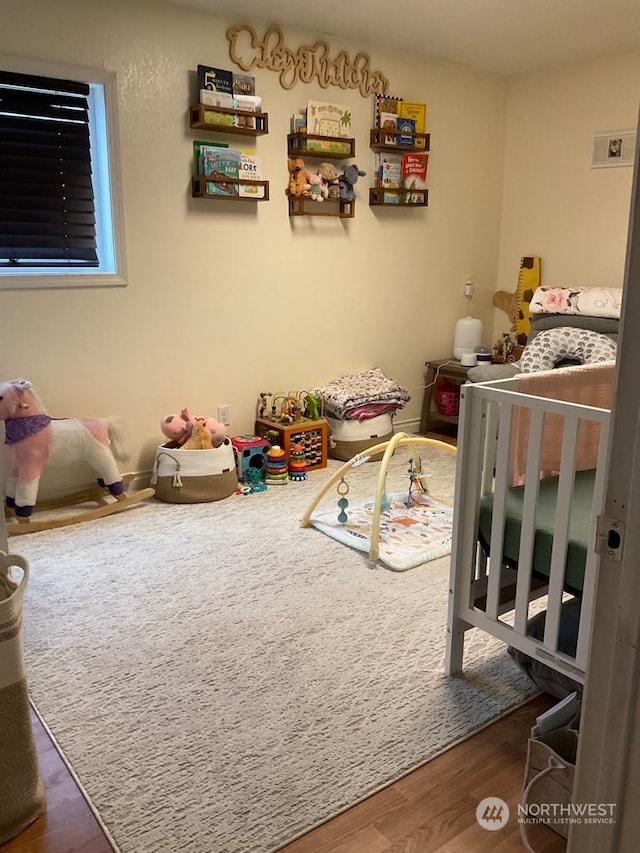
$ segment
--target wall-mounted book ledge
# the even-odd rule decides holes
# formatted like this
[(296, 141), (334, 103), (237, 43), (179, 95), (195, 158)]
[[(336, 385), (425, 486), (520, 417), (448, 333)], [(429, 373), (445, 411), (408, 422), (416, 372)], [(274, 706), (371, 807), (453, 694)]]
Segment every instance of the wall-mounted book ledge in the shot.
[(369, 188), (369, 206), (405, 206), (409, 207), (424, 206), (428, 206), (428, 189), (422, 189), (392, 188), (376, 187)]
[(342, 159), (355, 157), (355, 139), (343, 137), (329, 137), (298, 132), (287, 135), (288, 156), (318, 157), (327, 159)]
[(289, 216), (318, 216), (348, 218), (353, 218), (355, 214), (355, 201), (342, 199), (338, 200), (326, 199), (321, 203), (305, 197), (289, 196), (288, 200), (289, 204)]
[(244, 201), (264, 201), (269, 200), (269, 182), (264, 180), (252, 180), (225, 178), (227, 179), (212, 178), (212, 176), (194, 176), (192, 180), (192, 197), (219, 200)]
[(209, 130), (221, 133), (238, 134), (247, 136), (256, 136), (268, 134), (268, 113), (261, 113), (201, 104), (196, 104), (190, 107), (189, 114), (190, 128), (194, 129)]

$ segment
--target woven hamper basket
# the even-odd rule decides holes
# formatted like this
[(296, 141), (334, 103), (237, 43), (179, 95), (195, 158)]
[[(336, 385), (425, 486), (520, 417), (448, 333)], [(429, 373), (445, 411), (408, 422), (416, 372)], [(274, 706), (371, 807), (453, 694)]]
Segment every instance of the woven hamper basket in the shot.
[(234, 493), (238, 485), (237, 472), (233, 448), (230, 442), (214, 449), (183, 450), (171, 443), (158, 446), (151, 482), (155, 490), (155, 497), (162, 501), (174, 503), (194, 503), (216, 501), (227, 497)]
[[(44, 789), (39, 772), (31, 721), (31, 712), (23, 659), (21, 635), (23, 596), (28, 579), (28, 563), (19, 555), (8, 555), (0, 550), (0, 804), (0, 845), (17, 835), (37, 818), (42, 810), (45, 798)], [(13, 565), (22, 571), (22, 579), (16, 583), (10, 570)]]
[(328, 454), (330, 458), (348, 462), (356, 454), (365, 452), (369, 448), (377, 444), (390, 440), (393, 436), (393, 431), (391, 415), (385, 414), (360, 422), (356, 420), (343, 420), (326, 417), (329, 427), (329, 439)]

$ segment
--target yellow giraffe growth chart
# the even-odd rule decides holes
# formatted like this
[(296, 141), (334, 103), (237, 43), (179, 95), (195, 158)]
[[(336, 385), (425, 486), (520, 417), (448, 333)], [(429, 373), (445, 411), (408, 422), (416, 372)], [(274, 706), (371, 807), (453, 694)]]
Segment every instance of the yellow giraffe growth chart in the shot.
[(530, 328), (531, 320), (529, 306), (534, 293), (540, 282), (541, 259), (537, 257), (526, 256), (521, 258), (518, 279), (518, 284), (515, 292), (497, 291), (493, 298), (494, 305), (505, 312), (509, 318), (511, 325), (510, 331), (515, 339), (516, 344), (522, 346), (526, 343)]

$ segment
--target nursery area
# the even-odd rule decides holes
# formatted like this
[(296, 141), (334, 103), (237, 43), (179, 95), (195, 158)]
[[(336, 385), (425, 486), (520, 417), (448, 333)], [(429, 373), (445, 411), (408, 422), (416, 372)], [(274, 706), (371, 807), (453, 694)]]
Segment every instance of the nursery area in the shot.
[[(638, 788), (633, 767), (601, 757), (634, 753), (636, 575), (628, 567), (637, 552), (634, 433), (640, 405), (634, 377), (638, 320), (638, 126), (640, 50), (637, 3), (566, 0), (561, 14), (536, 3), (518, 13), (504, 0), (489, 12), (470, 0), (459, 8), (408, 1), (394, 28), (382, 2), (314, 5), (201, 0), (5, 0), (0, 40), (0, 309), (4, 324), (0, 378), (0, 719), (0, 778), (0, 847), (11, 853), (59, 853), (92, 847), (76, 819), (58, 819), (49, 787), (67, 784), (85, 800), (98, 837), (119, 853), (271, 853), (293, 843), (291, 853), (383, 853), (410, 845), (418, 851), (509, 846), (520, 833), (514, 808), (522, 780), (500, 766), (507, 748), (489, 729), (504, 714), (525, 715), (531, 697), (555, 700), (574, 688), (583, 700), (575, 778), (577, 802), (621, 801), (617, 826), (571, 827), (569, 851), (613, 853), (627, 829), (621, 799)], [(492, 768), (471, 792), (421, 790), (412, 772), (445, 753), (454, 768), (459, 744), (475, 738), (478, 765)], [(338, 817), (387, 788), (391, 810), (357, 816), (354, 839), (342, 837)], [(486, 796), (513, 804), (505, 826), (495, 831), (475, 810)], [(42, 772), (43, 750), (63, 762), (55, 773)]]

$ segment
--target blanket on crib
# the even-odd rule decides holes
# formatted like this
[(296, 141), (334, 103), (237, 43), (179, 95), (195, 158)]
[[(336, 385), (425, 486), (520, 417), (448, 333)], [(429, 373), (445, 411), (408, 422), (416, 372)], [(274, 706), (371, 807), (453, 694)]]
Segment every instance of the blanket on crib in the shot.
[[(518, 375), (518, 390), (529, 395), (553, 399), (605, 409), (611, 409), (615, 363), (610, 361)], [(564, 418), (560, 415), (547, 413), (545, 417), (542, 442), (541, 477), (555, 476), (560, 470)], [(512, 454), (513, 474), (512, 485), (520, 485), (524, 482), (530, 433), (530, 411), (519, 407), (515, 410), (512, 434)], [(593, 469), (597, 467), (601, 425), (582, 421), (579, 427), (576, 460), (576, 471)]]
[(374, 410), (366, 407), (375, 407), (376, 414), (403, 407), (410, 399), (410, 393), (393, 380), (388, 378), (379, 368), (373, 368), (360, 373), (345, 375), (316, 388), (313, 393), (323, 401), (323, 410), (329, 415), (339, 419), (358, 417), (366, 412), (366, 417), (371, 417), (370, 412)]

